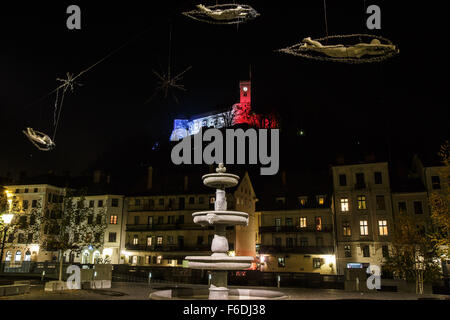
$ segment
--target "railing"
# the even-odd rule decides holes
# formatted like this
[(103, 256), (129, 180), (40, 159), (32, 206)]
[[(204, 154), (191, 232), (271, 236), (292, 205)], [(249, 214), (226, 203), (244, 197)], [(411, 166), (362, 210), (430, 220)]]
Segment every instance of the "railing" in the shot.
[(315, 254), (331, 254), (335, 251), (333, 246), (294, 246), (290, 247), (284, 246), (260, 246), (259, 251), (260, 254), (277, 253), (292, 253)]
[(175, 245), (157, 246), (158, 245), (152, 246), (140, 245), (126, 244), (125, 246), (127, 250), (143, 251), (154, 252), (163, 252), (184, 251), (188, 252), (193, 251), (211, 251), (211, 245), (199, 245), (194, 247), (182, 246)]
[(287, 233), (291, 232), (294, 233), (315, 232), (332, 232), (333, 228), (332, 229), (332, 225), (322, 225), (320, 229), (319, 230), (317, 226), (311, 226), (302, 228), (298, 226), (264, 226), (259, 228), (261, 234), (262, 233), (274, 233), (278, 232), (283, 233)]
[(198, 225), (191, 223), (176, 223), (174, 224), (127, 224), (126, 227), (126, 231), (142, 231), (163, 230), (199, 230), (203, 228), (199, 225)]

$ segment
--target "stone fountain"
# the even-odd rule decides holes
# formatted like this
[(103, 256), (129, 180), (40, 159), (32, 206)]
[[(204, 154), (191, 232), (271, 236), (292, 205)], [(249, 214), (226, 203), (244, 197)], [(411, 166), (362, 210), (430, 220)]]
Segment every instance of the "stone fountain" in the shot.
[[(214, 236), (211, 247), (212, 256), (188, 256), (185, 258), (188, 262), (188, 267), (194, 269), (211, 270), (211, 278), (209, 290), (207, 298), (211, 300), (244, 299), (286, 299), (288, 297), (281, 293), (267, 290), (243, 289), (238, 289), (230, 290), (227, 286), (227, 275), (228, 271), (244, 270), (250, 268), (254, 257), (248, 256), (228, 256), (229, 247), (226, 235), (226, 227), (242, 225), (247, 226), (249, 218), (247, 213), (236, 211), (228, 211), (227, 207), (226, 194), (225, 189), (237, 186), (239, 181), (239, 176), (228, 173), (222, 162), (213, 174), (207, 174), (202, 177), (204, 185), (216, 189), (216, 198), (214, 211), (195, 212), (193, 216), (194, 223), (204, 226), (214, 226)], [(150, 299), (191, 299), (194, 297), (198, 299), (204, 299), (206, 295), (201, 289), (183, 288), (159, 291), (150, 294)]]

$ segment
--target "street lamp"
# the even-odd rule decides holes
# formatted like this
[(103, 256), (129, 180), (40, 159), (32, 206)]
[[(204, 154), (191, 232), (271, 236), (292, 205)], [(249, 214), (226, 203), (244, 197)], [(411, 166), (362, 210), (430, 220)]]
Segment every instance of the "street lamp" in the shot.
[[(4, 249), (8, 227), (12, 220), (14, 215), (10, 213), (8, 214), (3, 214), (1, 217), (2, 220), (4, 225), (3, 237), (1, 249), (0, 254), (0, 267), (2, 266), (2, 262)], [(0, 272), (1, 271), (3, 271), (3, 268), (0, 268)]]

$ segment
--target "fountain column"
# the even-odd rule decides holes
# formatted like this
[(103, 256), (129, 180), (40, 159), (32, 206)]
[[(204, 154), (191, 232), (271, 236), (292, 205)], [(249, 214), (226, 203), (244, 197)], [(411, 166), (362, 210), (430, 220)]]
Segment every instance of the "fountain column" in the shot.
[(189, 256), (185, 258), (189, 261), (188, 268), (211, 270), (211, 282), (209, 290), (209, 299), (214, 300), (228, 299), (227, 274), (228, 270), (242, 270), (250, 268), (253, 257), (229, 257), (227, 253), (229, 249), (228, 241), (226, 237), (226, 226), (248, 225), (248, 214), (244, 212), (228, 211), (227, 208), (226, 194), (225, 189), (236, 186), (239, 180), (238, 176), (232, 174), (226, 173), (226, 169), (223, 164), (219, 164), (215, 174), (209, 174), (202, 177), (205, 185), (212, 188), (216, 188), (216, 198), (214, 211), (200, 212), (193, 213), (194, 223), (206, 226), (214, 225), (214, 236), (211, 247), (212, 256)]

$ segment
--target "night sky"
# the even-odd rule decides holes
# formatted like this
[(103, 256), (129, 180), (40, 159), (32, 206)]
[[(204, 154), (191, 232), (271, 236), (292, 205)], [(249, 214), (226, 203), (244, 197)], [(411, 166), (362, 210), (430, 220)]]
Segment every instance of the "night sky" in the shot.
[[(274, 109), (278, 111), (286, 128), (304, 128), (311, 145), (316, 145), (316, 149), (300, 150), (307, 155), (320, 150), (324, 153), (341, 145), (350, 148), (366, 144), (368, 149), (385, 148), (388, 140), (391, 149), (400, 154), (417, 152), (436, 153), (440, 144), (448, 137), (448, 64), (446, 12), (436, 5), (395, 1), (365, 1), (366, 5), (379, 4), (382, 11), (382, 30), (372, 31), (365, 27), (364, 1), (327, 1), (328, 34), (365, 33), (384, 35), (400, 47), (400, 55), (386, 62), (367, 65), (352, 65), (313, 61), (273, 52), (298, 42), (305, 37), (323, 37), (325, 33), (323, 1), (261, 1), (244, 1), (252, 6), (262, 15), (255, 20), (238, 26), (218, 26), (201, 23), (181, 15), (181, 11), (192, 10), (198, 1), (134, 1), (120, 2), (94, 1), (22, 2), (12, 5), (3, 4), (0, 13), (0, 28), (2, 43), (0, 54), (0, 135), (2, 146), (0, 154), (0, 176), (25, 169), (30, 173), (68, 170), (75, 174), (87, 169), (105, 152), (118, 159), (127, 158), (129, 153), (151, 147), (154, 141), (167, 141), (174, 116), (189, 116), (236, 103), (239, 97), (238, 80), (247, 80), (251, 69), (253, 88), (253, 106), (255, 110)], [(39, 100), (57, 86), (56, 78), (65, 76), (66, 72), (78, 73), (127, 42), (121, 50), (78, 79), (84, 85), (66, 95), (55, 151), (39, 152), (21, 132), (28, 126), (51, 134), (55, 95)], [(162, 72), (167, 69), (170, 25), (172, 29), (172, 63), (175, 74), (192, 65), (183, 82), (188, 91), (176, 93), (181, 103), (159, 97), (147, 104), (143, 104), (154, 92), (157, 80), (151, 70)], [(82, 12), (82, 30), (66, 29), (66, 7), (71, 4), (79, 4)]]

